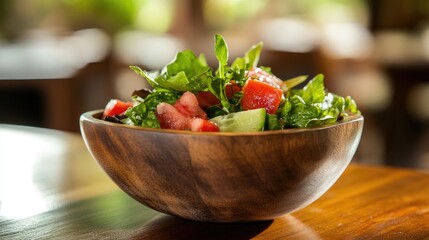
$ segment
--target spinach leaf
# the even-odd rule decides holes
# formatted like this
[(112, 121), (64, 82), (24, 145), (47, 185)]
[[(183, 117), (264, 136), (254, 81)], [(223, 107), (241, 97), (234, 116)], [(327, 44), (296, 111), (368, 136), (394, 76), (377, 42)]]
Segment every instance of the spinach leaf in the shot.
[[(206, 111), (210, 117), (241, 111), (240, 103), (243, 92), (235, 92), (233, 97), (227, 95), (227, 89), (230, 85), (235, 84), (242, 87), (247, 80), (246, 72), (258, 66), (263, 46), (262, 42), (254, 45), (241, 57), (236, 58), (230, 66), (228, 65), (229, 51), (225, 39), (219, 33), (213, 37), (215, 42), (214, 49), (219, 66), (215, 73), (208, 65), (205, 56), (202, 54), (197, 57), (190, 49), (178, 53), (173, 61), (160, 70), (151, 72), (143, 70), (136, 66), (130, 66), (136, 73), (146, 79), (153, 89), (145, 98), (135, 98), (134, 101), (139, 103), (125, 112), (127, 119), (120, 120), (127, 124), (156, 128), (160, 128), (155, 113), (157, 105), (162, 102), (174, 104), (183, 92), (188, 91), (196, 93), (202, 91), (209, 91), (220, 100), (220, 105), (211, 106)], [(324, 75), (318, 74), (301, 89), (294, 88), (307, 80), (307, 76), (300, 76), (284, 81), (282, 87), (284, 98), (276, 114), (267, 116), (267, 129), (299, 128), (317, 126), (336, 122), (337, 120), (350, 114), (360, 114), (355, 102), (351, 97), (342, 97), (328, 92), (324, 86)], [(271, 69), (265, 67), (259, 67), (271, 75)]]
[(289, 95), (285, 102), (279, 110), (279, 115), (284, 123), (284, 127), (289, 128), (297, 128), (317, 126), (336, 122), (340, 116), (344, 116), (350, 113), (359, 113), (355, 103), (350, 97), (344, 98), (326, 91), (324, 85), (324, 76), (320, 74), (312, 79), (303, 89), (294, 89), (290, 90)]
[(185, 50), (177, 54), (175, 59), (169, 64), (165, 66), (161, 72), (163, 76), (165, 73), (165, 78), (168, 79), (181, 72), (185, 72), (188, 77), (191, 78), (205, 72), (211, 69), (206, 65), (205, 61), (203, 61), (198, 57), (190, 50)]
[(174, 92), (169, 90), (157, 87), (144, 99), (138, 97), (134, 98), (134, 101), (139, 103), (133, 107), (128, 109), (125, 114), (128, 118), (124, 119), (124, 123), (131, 125), (147, 127), (154, 128), (159, 128), (159, 122), (155, 114), (156, 108), (159, 103), (163, 102), (171, 104), (174, 104), (179, 97), (180, 96), (178, 92)]
[(146, 127), (151, 128), (160, 128), (159, 122), (156, 116), (154, 111), (148, 111), (146, 106), (145, 103), (141, 103), (131, 108), (129, 108), (125, 113), (125, 114), (128, 118), (124, 119), (124, 123), (130, 125)]
[(259, 43), (254, 45), (245, 53), (244, 57), (239, 57), (235, 59), (231, 66), (233, 68), (243, 69), (248, 70), (252, 68), (257, 67), (260, 57), (261, 52), (263, 47), (263, 43), (261, 42)]
[(131, 69), (136, 73), (145, 79), (151, 86), (152, 87), (154, 88), (159, 85), (158, 84), (155, 80), (159, 75), (159, 71), (149, 72), (141, 69), (140, 67), (136, 66), (130, 66)]
[(225, 68), (227, 65), (228, 60), (229, 56), (228, 48), (224, 39), (221, 35), (217, 34), (215, 36), (215, 54), (219, 64), (217, 75), (220, 78), (224, 79), (225, 77)]
[(307, 75), (301, 75), (303, 76), (299, 76), (286, 80), (283, 81), (282, 88), (283, 92), (286, 93), (291, 89), (302, 83), (306, 81), (308, 77)]
[(141, 104), (136, 105), (133, 107), (128, 109), (125, 113), (125, 114), (128, 118), (126, 123), (128, 124), (140, 126), (142, 121), (147, 117), (147, 113), (148, 113), (146, 105), (143, 103), (139, 103)]
[(210, 83), (212, 75), (212, 70), (207, 64), (203, 55), (197, 56), (190, 50), (186, 50), (178, 53), (173, 61), (162, 69), (161, 72), (155, 72), (151, 73), (143, 70), (136, 66), (131, 66), (132, 69), (138, 74), (146, 79), (152, 87), (161, 87), (167, 89), (178, 91), (191, 91), (195, 92), (205, 90)]
[(301, 96), (305, 102), (310, 103), (320, 103), (324, 101), (325, 97), (324, 78), (325, 77), (321, 74), (317, 74), (302, 90), (302, 92)]
[(263, 45), (263, 43), (261, 42), (257, 44), (252, 46), (246, 53), (245, 56), (245, 60), (246, 68), (248, 69), (257, 67), (262, 49)]
[(179, 92), (175, 92), (160, 88), (156, 88), (155, 90), (144, 99), (144, 103), (145, 103), (149, 111), (154, 111), (159, 103), (166, 102), (164, 103), (174, 104), (176, 101), (180, 96)]
[(214, 39), (215, 41), (215, 46), (214, 48), (216, 57), (218, 61), (219, 66), (214, 79), (213, 79), (208, 87), (209, 91), (214, 95), (220, 100), (222, 106), (222, 110), (226, 113), (230, 113), (230, 104), (226, 94), (225, 88), (229, 83), (231, 79), (227, 77), (226, 72), (228, 68), (227, 64), (229, 56), (229, 53), (227, 45), (224, 39), (220, 34), (216, 34)]
[(358, 108), (356, 102), (350, 96), (346, 96), (345, 98), (345, 102), (344, 111), (346, 112), (345, 115), (347, 115), (347, 113), (357, 114), (361, 114), (361, 113)]
[(319, 114), (318, 108), (310, 104), (306, 104), (306, 103), (299, 95), (295, 95), (287, 100), (288, 102), (284, 105), (284, 109), (282, 109), (281, 114), (281, 118), (285, 119), (285, 127), (287, 128), (308, 127), (309, 122), (317, 118)]

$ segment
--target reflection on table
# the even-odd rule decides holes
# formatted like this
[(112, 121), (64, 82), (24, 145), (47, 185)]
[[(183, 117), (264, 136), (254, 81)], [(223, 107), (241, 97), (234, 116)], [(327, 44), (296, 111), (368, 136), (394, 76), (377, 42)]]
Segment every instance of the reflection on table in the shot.
[(10, 125), (0, 125), (0, 217), (14, 219), (20, 219), (51, 210), (73, 201), (110, 191), (116, 187), (104, 174), (86, 150), (83, 142), (80, 136), (59, 131)]

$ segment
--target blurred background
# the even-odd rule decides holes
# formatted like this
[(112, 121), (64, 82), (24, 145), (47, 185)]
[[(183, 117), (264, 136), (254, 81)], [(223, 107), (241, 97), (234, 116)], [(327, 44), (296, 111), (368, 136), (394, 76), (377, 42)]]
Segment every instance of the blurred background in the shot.
[(231, 52), (230, 59), (240, 56), (252, 45), (260, 41), (265, 42), (260, 65), (272, 67), (272, 72), (283, 79), (300, 75), (325, 74), (327, 90), (342, 95), (352, 95), (365, 117), (365, 126), (361, 142), (354, 161), (366, 163), (429, 169), (429, 1), (425, 0), (145, 0), (2, 0), (0, 6), (0, 123), (16, 124), (43, 127), (79, 133), (78, 119), (81, 113), (90, 110), (103, 108), (110, 98), (128, 100), (132, 91), (146, 86), (144, 81), (129, 69), (128, 65), (137, 65), (149, 70), (159, 69), (172, 60), (177, 51), (188, 49), (205, 54), (210, 65), (216, 65), (213, 49), (213, 35), (218, 32), (224, 36)]

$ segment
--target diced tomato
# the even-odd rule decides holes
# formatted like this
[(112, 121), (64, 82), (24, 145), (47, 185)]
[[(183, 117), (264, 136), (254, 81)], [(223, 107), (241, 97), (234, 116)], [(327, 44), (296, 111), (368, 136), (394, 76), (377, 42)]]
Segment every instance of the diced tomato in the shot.
[(116, 99), (111, 99), (107, 104), (104, 110), (103, 117), (109, 116), (113, 116), (121, 114), (123, 114), (128, 108), (133, 106), (133, 103), (131, 102), (124, 102), (120, 100)]
[(185, 92), (176, 102), (173, 106), (167, 103), (161, 103), (157, 105), (156, 114), (155, 112), (157, 118), (160, 123), (160, 127), (164, 129), (189, 130), (196, 131), (211, 131), (209, 132), (219, 131), (218, 126), (214, 123), (208, 120), (206, 114), (199, 106), (196, 97), (193, 93), (189, 92)]
[(251, 68), (246, 74), (246, 76), (250, 79), (254, 79), (259, 81), (264, 82), (273, 86), (281, 89), (281, 87), (283, 83), (283, 81), (275, 76), (265, 71), (260, 68)]
[(211, 92), (207, 91), (202, 91), (196, 94), (196, 95), (200, 108), (205, 109), (211, 106), (214, 106), (220, 104), (220, 100), (214, 95)]
[(244, 110), (248, 110), (260, 108), (265, 108), (267, 112), (271, 114), (275, 114), (279, 106), (282, 99), (283, 94), (282, 90), (278, 88), (263, 82), (257, 80), (249, 79), (243, 87), (243, 96), (241, 100), (241, 105)]
[(226, 94), (228, 99), (231, 99), (234, 95), (237, 92), (241, 91), (241, 87), (233, 81), (231, 81), (231, 84), (226, 86), (225, 89)]
[(199, 103), (196, 97), (193, 93), (189, 92), (185, 92), (176, 102), (173, 106), (180, 112), (184, 115), (190, 117), (196, 117), (204, 119), (207, 119), (207, 114), (199, 107)]
[(220, 131), (219, 127), (215, 123), (205, 119), (198, 118), (194, 118), (189, 121), (189, 126), (192, 131), (214, 132), (218, 132)]
[(170, 129), (183, 130), (187, 129), (189, 119), (190, 118), (185, 116), (181, 113), (174, 107), (171, 105), (167, 103), (161, 103), (157, 105), (156, 114), (156, 116), (160, 124), (160, 127), (164, 129)]
[[(214, 95), (211, 92), (207, 91), (203, 91), (196, 94), (196, 97), (199, 103), (199, 106), (203, 109), (205, 109), (211, 106), (215, 106), (219, 104), (220, 104), (220, 100)], [(228, 99), (231, 99), (234, 95), (237, 92), (241, 91), (241, 87), (235, 83), (236, 82), (231, 81), (231, 84), (226, 86), (225, 89), (226, 95)]]

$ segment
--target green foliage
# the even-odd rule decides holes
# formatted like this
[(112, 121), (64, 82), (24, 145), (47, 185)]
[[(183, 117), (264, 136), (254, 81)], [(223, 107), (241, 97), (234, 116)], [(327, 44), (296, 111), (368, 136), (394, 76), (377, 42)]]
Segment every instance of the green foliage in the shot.
[[(209, 107), (206, 111), (209, 117), (213, 117), (241, 111), (240, 101), (242, 96), (242, 92), (236, 92), (232, 97), (227, 95), (226, 88), (232, 84), (243, 86), (247, 80), (245, 72), (258, 66), (259, 59), (263, 46), (262, 42), (254, 45), (241, 57), (234, 60), (232, 64), (228, 65), (229, 52), (227, 44), (221, 35), (215, 35), (214, 40), (215, 44), (214, 50), (219, 66), (215, 72), (207, 65), (204, 55), (197, 56), (190, 50), (179, 52), (173, 61), (158, 71), (150, 72), (143, 70), (136, 66), (130, 66), (135, 72), (147, 80), (149, 84), (153, 87), (153, 91), (144, 99), (137, 98), (133, 100), (140, 103), (126, 112), (128, 118), (123, 121), (129, 124), (150, 127), (160, 127), (155, 115), (156, 107), (161, 101), (172, 104), (186, 91), (197, 93), (201, 91), (209, 91), (220, 100), (220, 104)], [(360, 113), (353, 99), (349, 97), (340, 97), (325, 90), (324, 83), (324, 75), (318, 74), (301, 89), (296, 89), (297, 86), (307, 80), (307, 76), (300, 76), (283, 81), (282, 88), (285, 95), (277, 114), (267, 115), (266, 129), (274, 130), (288, 128), (300, 128), (316, 126), (333, 123), (351, 113), (356, 114)]]
[(303, 89), (295, 89), (290, 91), (289, 95), (284, 104), (279, 110), (279, 114), (285, 128), (299, 128), (324, 125), (325, 124), (333, 123), (337, 121), (339, 117), (343, 117), (350, 113), (356, 114), (360, 114), (355, 102), (349, 97), (344, 98), (328, 92), (325, 90), (324, 83), (324, 75), (319, 74), (310, 81), (308, 83)]

